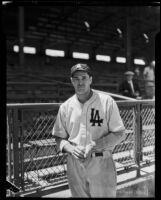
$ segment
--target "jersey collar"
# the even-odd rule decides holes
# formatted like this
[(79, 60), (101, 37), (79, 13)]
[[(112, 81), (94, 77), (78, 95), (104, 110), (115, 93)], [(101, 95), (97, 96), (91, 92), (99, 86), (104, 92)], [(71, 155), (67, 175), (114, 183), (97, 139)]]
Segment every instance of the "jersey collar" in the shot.
[(91, 89), (93, 93), (91, 97), (89, 98), (91, 99), (89, 99), (83, 104), (79, 101), (77, 96), (75, 93), (75, 100), (77, 104), (78, 102), (78, 104), (83, 106), (84, 105), (88, 105), (93, 102), (93, 99), (94, 101), (96, 97), (96, 93), (92, 90), (94, 89)]

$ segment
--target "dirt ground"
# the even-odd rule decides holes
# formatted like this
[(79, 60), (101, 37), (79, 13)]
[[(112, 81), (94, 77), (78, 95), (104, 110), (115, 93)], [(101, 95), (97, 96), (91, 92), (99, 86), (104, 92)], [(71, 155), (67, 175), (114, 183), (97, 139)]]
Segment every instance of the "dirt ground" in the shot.
[(127, 187), (123, 189), (117, 191), (117, 197), (155, 197), (155, 180), (153, 176), (151, 179), (147, 179), (147, 180), (138, 184)]

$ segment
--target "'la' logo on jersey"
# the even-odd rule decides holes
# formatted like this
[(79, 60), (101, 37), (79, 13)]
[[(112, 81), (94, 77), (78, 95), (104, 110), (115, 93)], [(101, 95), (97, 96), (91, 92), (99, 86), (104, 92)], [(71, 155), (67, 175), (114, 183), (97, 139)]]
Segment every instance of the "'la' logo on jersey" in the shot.
[(101, 126), (101, 123), (103, 123), (103, 119), (100, 119), (99, 112), (99, 110), (95, 110), (93, 107), (91, 110), (91, 117), (90, 121), (92, 124), (92, 126), (95, 126), (96, 123), (98, 126)]

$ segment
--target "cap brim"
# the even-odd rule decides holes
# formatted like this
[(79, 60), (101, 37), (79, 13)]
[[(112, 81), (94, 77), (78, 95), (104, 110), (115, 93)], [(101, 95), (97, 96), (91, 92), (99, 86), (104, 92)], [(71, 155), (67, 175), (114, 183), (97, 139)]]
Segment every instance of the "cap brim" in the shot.
[(79, 71), (83, 72), (88, 73), (88, 70), (79, 69), (74, 71), (71, 73), (71, 76), (73, 76), (73, 74)]

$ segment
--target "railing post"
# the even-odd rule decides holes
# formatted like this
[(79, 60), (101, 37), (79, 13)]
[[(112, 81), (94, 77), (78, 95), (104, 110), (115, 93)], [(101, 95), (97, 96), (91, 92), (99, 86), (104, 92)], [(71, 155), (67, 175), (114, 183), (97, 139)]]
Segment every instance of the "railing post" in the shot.
[(20, 170), (21, 174), (20, 172), (21, 176), (21, 187), (23, 191), (24, 189), (24, 142), (23, 144), (24, 135), (23, 137), (24, 130), (22, 116), (23, 118), (22, 113), (23, 113), (22, 110), (22, 109), (18, 111), (18, 117), (20, 128), (19, 126), (20, 130)]
[(139, 102), (136, 107), (137, 107), (136, 118), (136, 150), (135, 155), (137, 166), (138, 166), (137, 171), (137, 177), (141, 176), (140, 175), (140, 162), (142, 153), (141, 150), (142, 152), (141, 145), (142, 130), (142, 126), (141, 113), (141, 105)]
[[(7, 160), (8, 164), (7, 168), (8, 178), (9, 182), (11, 182), (11, 134), (9, 125), (10, 117), (8, 109), (7, 112)], [(9, 196), (11, 196), (11, 191), (9, 191)]]
[(18, 122), (18, 110), (17, 108), (13, 108), (13, 134), (12, 132), (13, 136), (13, 170), (14, 180), (14, 184), (19, 187), (20, 184), (19, 179), (19, 150), (18, 141), (19, 143), (18, 139), (19, 141), (18, 135), (19, 137)]

